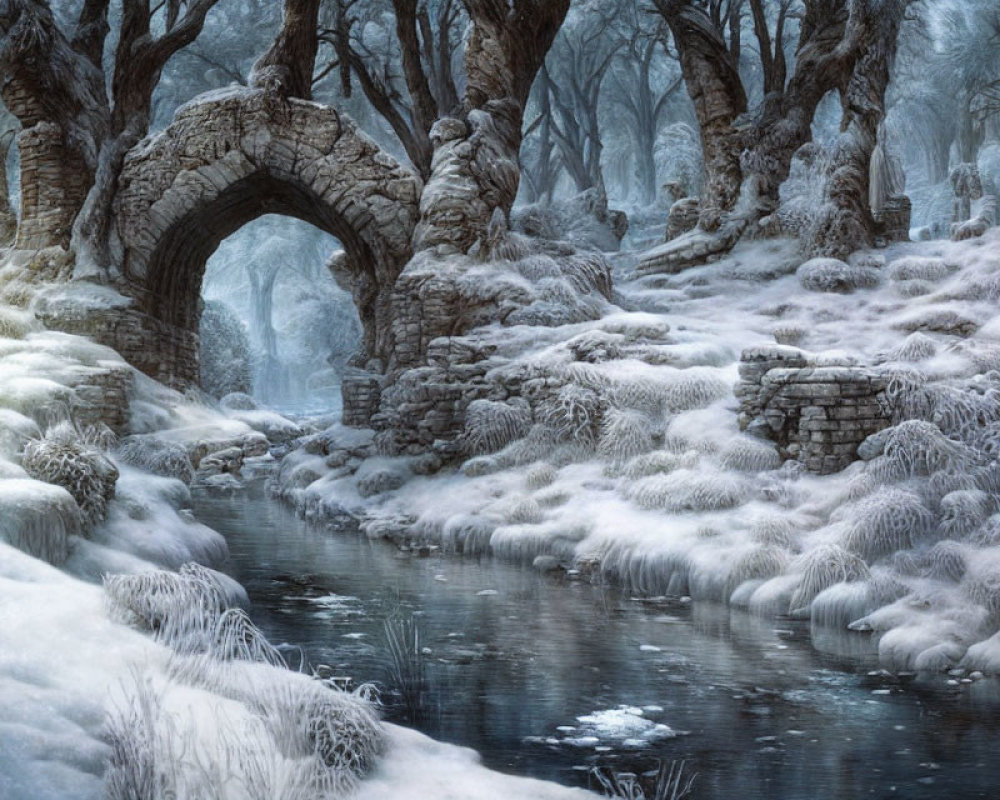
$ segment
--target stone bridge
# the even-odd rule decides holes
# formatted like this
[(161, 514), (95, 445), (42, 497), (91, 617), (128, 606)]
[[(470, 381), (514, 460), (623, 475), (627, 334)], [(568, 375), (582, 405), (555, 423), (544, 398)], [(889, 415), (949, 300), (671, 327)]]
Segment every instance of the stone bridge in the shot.
[(94, 333), (142, 370), (167, 383), (181, 386), (199, 382), (197, 338), (201, 287), (206, 263), (223, 239), (257, 217), (273, 213), (297, 217), (337, 237), (346, 251), (354, 296), (364, 328), (366, 354), (388, 361), (393, 348), (390, 303), (391, 290), (411, 254), (411, 237), (419, 216), (420, 180), (383, 153), (351, 121), (331, 108), (299, 100), (280, 100), (260, 90), (238, 88), (204, 95), (178, 110), (170, 126), (130, 151), (119, 183), (115, 217), (122, 248), (117, 288), (135, 302), (124, 315), (119, 311)]

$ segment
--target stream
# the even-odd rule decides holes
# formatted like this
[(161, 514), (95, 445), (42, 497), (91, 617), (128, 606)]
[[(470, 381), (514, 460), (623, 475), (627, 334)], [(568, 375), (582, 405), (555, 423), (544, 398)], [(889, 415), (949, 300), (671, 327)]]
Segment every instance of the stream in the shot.
[[(477, 749), (490, 768), (596, 789), (589, 770), (596, 766), (642, 773), (664, 763), (685, 760), (685, 774), (697, 774), (693, 798), (996, 798), (1000, 774), (995, 748), (1000, 727), (1000, 684), (989, 679), (968, 683), (944, 675), (893, 678), (875, 671), (874, 647), (867, 634), (827, 633), (812, 642), (808, 624), (780, 619), (763, 619), (709, 604), (633, 599), (619, 592), (487, 558), (480, 560), (406, 552), (347, 530), (335, 531), (303, 521), (256, 485), (238, 495), (195, 492), (196, 516), (228, 538), (231, 574), (245, 586), (253, 602), (251, 616), (275, 644), (285, 644), (292, 664), (302, 659), (360, 683), (371, 681), (382, 684), (386, 719), (415, 727), (437, 739)], [(387, 630), (407, 638), (415, 626), (420, 642), (402, 662), (389, 656)], [(410, 675), (407, 691), (393, 691), (393, 676)]]

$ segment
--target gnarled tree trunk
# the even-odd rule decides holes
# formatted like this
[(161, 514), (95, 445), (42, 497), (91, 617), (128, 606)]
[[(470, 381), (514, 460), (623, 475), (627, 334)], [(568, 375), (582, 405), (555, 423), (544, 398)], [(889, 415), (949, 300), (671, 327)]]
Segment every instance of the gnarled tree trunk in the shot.
[(417, 250), (439, 248), (444, 252), (469, 252), (478, 242), (485, 241), (489, 224), (497, 210), (509, 217), (520, 180), (519, 152), (521, 147), (523, 114), (533, 82), (570, 6), (566, 0), (464, 0), (472, 24), (465, 55), (467, 78), (463, 119), (442, 118), (430, 130), (434, 149), (433, 170), (421, 200), (421, 219), (413, 238)]
[(854, 11), (848, 24), (847, 38), (856, 46), (859, 55), (842, 90), (844, 122), (828, 166), (823, 205), (811, 229), (806, 245), (810, 254), (843, 258), (858, 247), (873, 244), (875, 224), (870, 205), (870, 171), (872, 154), (877, 144), (879, 127), (885, 116), (885, 98), (904, 12), (910, 0), (864, 0)]

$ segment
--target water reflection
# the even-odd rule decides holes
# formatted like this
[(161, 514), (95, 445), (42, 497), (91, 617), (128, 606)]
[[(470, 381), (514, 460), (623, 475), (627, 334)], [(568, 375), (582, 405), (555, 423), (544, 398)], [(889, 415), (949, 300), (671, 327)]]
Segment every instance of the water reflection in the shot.
[[(993, 680), (949, 688), (943, 676), (895, 681), (866, 674), (873, 667), (874, 647), (867, 635), (813, 631), (802, 623), (759, 618), (718, 606), (635, 600), (605, 588), (559, 580), (489, 559), (421, 558), (351, 533), (336, 534), (309, 526), (263, 496), (222, 498), (199, 495), (196, 510), (201, 519), (226, 535), (232, 552), (232, 571), (255, 599), (254, 619), (274, 641), (300, 644), (310, 661), (361, 681), (388, 678), (384, 620), (413, 617), (419, 626), (424, 687), (414, 725), (436, 738), (477, 748), (489, 767), (586, 786), (590, 766), (611, 764), (639, 772), (682, 757), (699, 776), (694, 796), (713, 798), (995, 797), (1000, 766), (992, 756), (997, 745), (1000, 691)], [(634, 707), (650, 722), (685, 734), (637, 742), (602, 729), (597, 737), (577, 717), (624, 706)], [(388, 715), (405, 719), (405, 703), (395, 703)]]

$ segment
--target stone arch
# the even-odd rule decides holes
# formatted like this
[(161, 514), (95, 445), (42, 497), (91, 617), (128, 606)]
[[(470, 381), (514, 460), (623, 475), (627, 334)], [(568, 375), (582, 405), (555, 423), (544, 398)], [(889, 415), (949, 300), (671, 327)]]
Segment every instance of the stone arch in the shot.
[(295, 216), (337, 237), (346, 251), (357, 288), (354, 293), (365, 332), (366, 355), (389, 362), (393, 348), (390, 303), (392, 287), (411, 254), (411, 236), (419, 214), (420, 180), (385, 154), (348, 119), (334, 109), (310, 102), (280, 99), (264, 91), (235, 88), (203, 96), (180, 108), (168, 128), (140, 144), (129, 153), (120, 179), (115, 211), (116, 229), (122, 245), (121, 290), (133, 299), (147, 345), (145, 353), (123, 348), (140, 369), (168, 383), (187, 386), (198, 381), (197, 344), (201, 284), (207, 260), (222, 240), (253, 219), (271, 213)]

